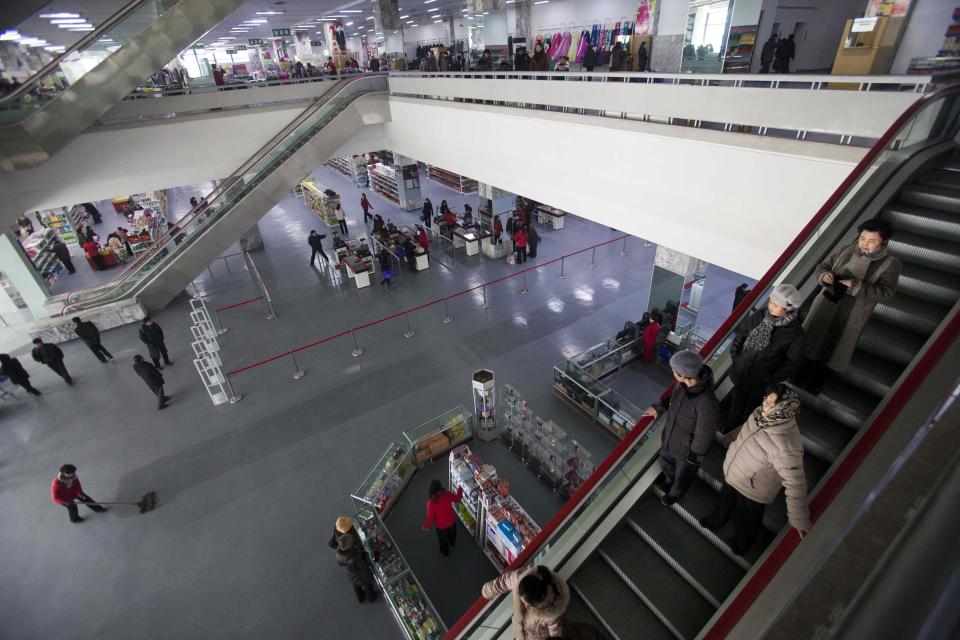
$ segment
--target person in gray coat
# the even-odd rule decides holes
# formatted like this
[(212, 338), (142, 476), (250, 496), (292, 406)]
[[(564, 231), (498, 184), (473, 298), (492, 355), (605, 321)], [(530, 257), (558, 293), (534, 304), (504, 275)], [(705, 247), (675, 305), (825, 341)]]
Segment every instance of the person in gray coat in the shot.
[(695, 351), (686, 350), (678, 352), (671, 357), (670, 364), (676, 383), (670, 395), (664, 400), (655, 404), (646, 410), (642, 415), (656, 417), (667, 413), (667, 419), (662, 432), (661, 440), (660, 462), (668, 488), (661, 500), (664, 505), (668, 506), (678, 501), (688, 490), (703, 457), (708, 451), (721, 424), (721, 417), (718, 400), (715, 395), (712, 370)]
[(165, 382), (163, 377), (158, 368), (145, 360), (143, 356), (138, 354), (134, 356), (134, 370), (144, 381), (148, 387), (154, 392), (158, 399), (158, 410), (162, 410), (167, 406), (167, 402), (170, 398), (165, 395), (163, 386)]
[(803, 326), (806, 334), (806, 355), (808, 360), (801, 376), (801, 386), (812, 393), (818, 393), (832, 372), (842, 372), (847, 369), (863, 330), (877, 304), (894, 298), (903, 264), (895, 257), (888, 254), (888, 243), (893, 233), (891, 225), (883, 219), (871, 219), (860, 225), (857, 241), (841, 248), (818, 266), (816, 274), (818, 284), (822, 287), (813, 304)]

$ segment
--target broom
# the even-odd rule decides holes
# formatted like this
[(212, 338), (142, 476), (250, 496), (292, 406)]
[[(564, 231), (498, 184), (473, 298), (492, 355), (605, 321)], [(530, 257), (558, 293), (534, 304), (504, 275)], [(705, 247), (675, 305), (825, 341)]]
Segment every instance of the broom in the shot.
[(154, 510), (157, 501), (155, 492), (151, 491), (143, 495), (139, 501), (135, 502), (88, 502), (84, 504), (103, 506), (136, 506), (141, 514)]

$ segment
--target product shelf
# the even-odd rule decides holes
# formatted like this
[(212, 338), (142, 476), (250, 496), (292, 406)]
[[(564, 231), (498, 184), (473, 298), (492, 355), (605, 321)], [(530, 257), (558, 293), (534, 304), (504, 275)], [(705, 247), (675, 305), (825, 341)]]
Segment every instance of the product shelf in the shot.
[(461, 193), (472, 193), (478, 191), (478, 184), (476, 180), (469, 178), (460, 175), (431, 165), (427, 165), (427, 172), (428, 178)]

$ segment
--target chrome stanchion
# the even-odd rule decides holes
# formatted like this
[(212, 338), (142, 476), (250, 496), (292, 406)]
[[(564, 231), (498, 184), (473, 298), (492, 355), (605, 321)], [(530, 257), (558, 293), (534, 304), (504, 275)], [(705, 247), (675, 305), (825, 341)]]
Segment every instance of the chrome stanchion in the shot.
[(224, 380), (227, 388), (229, 392), (229, 403), (234, 404), (238, 402), (242, 399), (242, 395), (236, 394), (233, 388), (228, 375), (223, 374)]
[(449, 315), (448, 306), (448, 299), (445, 297), (443, 301), (444, 305), (444, 316), (441, 323), (447, 324), (453, 321), (453, 318)]
[(215, 310), (215, 317), (218, 325), (217, 332), (218, 335), (223, 335), (227, 333), (229, 329), (224, 327), (222, 321), (219, 311)]
[(625, 235), (623, 239), (623, 245), (620, 254), (621, 256), (625, 256), (628, 255), (626, 249), (628, 236)]
[(528, 291), (526, 279), (526, 271), (525, 269), (522, 273), (522, 275), (523, 283), (522, 288), (519, 293), (522, 295), (528, 293)]
[(270, 300), (267, 296), (263, 296), (263, 300), (265, 304), (267, 310), (267, 314), (264, 318), (268, 320), (271, 320), (275, 318), (275, 314), (272, 307)]
[(415, 331), (411, 328), (410, 324), (409, 317), (405, 310), (404, 316), (406, 323), (406, 330), (403, 334), (404, 337), (407, 338), (413, 337), (415, 335)]
[(596, 266), (595, 257), (596, 247), (593, 247), (592, 250), (591, 258), (591, 262), (589, 266), (591, 268), (595, 268)]
[(302, 369), (299, 368), (294, 352), (291, 350), (289, 353), (293, 361), (294, 367), (293, 379), (298, 380), (304, 377), (305, 373)]
[(353, 339), (355, 349), (351, 352), (353, 357), (359, 357), (364, 351), (359, 347), (353, 330), (351, 330), (351, 336)]
[(486, 290), (485, 284), (482, 288), (483, 300), (483, 302), (480, 308), (485, 310), (489, 308), (490, 306), (487, 301)]
[(565, 257), (561, 257), (561, 270), (559, 275), (558, 276), (559, 279), (566, 279), (566, 277), (564, 273), (565, 265)]

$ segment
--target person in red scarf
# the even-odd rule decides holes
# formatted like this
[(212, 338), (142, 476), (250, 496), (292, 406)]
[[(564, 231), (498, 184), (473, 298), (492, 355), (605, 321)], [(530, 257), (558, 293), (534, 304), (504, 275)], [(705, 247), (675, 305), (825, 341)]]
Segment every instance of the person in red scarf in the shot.
[(643, 334), (643, 352), (642, 357), (644, 363), (651, 363), (655, 361), (657, 348), (656, 337), (661, 328), (661, 324), (663, 319), (660, 311), (655, 309), (650, 314), (651, 319)]
[(76, 466), (69, 464), (65, 464), (60, 467), (58, 475), (54, 477), (51, 486), (51, 496), (54, 503), (63, 506), (68, 510), (70, 521), (74, 523), (84, 522), (84, 518), (79, 516), (77, 502), (85, 503), (92, 511), (100, 513), (107, 511), (104, 507), (93, 504), (94, 500), (84, 492), (76, 473)]
[(435, 524), (439, 541), (440, 551), (443, 555), (449, 556), (449, 546), (455, 546), (457, 516), (454, 509), (453, 504), (460, 502), (462, 498), (462, 488), (458, 488), (457, 494), (445, 490), (440, 480), (434, 479), (430, 484), (426, 519), (422, 529), (428, 532), (431, 526)]

